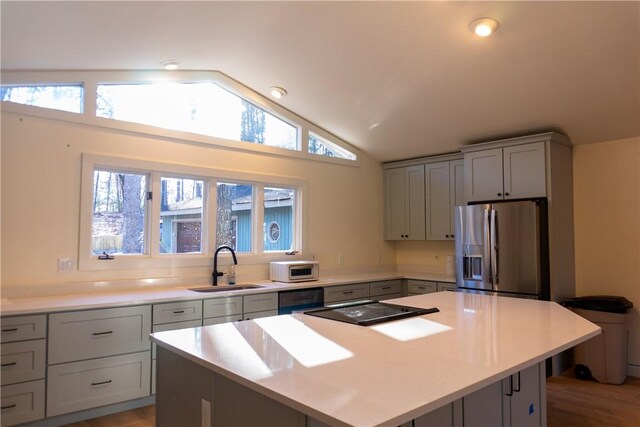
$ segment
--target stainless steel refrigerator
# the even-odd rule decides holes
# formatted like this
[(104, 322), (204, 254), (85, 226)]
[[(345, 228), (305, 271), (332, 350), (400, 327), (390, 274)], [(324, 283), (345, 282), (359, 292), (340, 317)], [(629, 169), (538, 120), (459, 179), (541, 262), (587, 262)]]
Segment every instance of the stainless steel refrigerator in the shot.
[(538, 200), (506, 202), (460, 206), (455, 207), (455, 226), (456, 278), (458, 291), (494, 294), (506, 296), (549, 300), (549, 277), (547, 212), (546, 199)]

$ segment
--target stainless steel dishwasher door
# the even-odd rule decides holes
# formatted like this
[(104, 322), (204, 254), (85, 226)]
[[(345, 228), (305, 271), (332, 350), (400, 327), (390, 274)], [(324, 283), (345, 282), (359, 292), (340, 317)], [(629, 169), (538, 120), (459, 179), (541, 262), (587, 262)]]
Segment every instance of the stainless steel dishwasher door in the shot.
[(306, 289), (283, 291), (278, 292), (278, 314), (290, 314), (293, 312), (313, 308), (322, 307), (324, 304), (324, 292), (323, 288), (306, 288)]

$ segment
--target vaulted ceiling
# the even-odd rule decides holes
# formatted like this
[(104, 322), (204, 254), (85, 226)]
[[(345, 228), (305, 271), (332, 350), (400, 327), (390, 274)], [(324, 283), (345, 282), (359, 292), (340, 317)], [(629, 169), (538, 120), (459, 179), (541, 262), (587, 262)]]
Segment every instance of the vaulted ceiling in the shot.
[[(448, 152), (470, 143), (554, 129), (568, 135), (575, 144), (593, 143), (640, 135), (640, 2), (468, 2), (446, 1), (422, 2), (204, 2), (143, 1), (139, 2), (1, 2), (1, 70), (158, 69), (163, 60), (176, 59), (184, 70), (219, 70), (266, 96), (271, 85), (284, 86), (289, 94), (278, 102), (383, 162)], [(499, 30), (489, 38), (478, 38), (468, 29), (471, 21), (488, 15), (500, 21)]]

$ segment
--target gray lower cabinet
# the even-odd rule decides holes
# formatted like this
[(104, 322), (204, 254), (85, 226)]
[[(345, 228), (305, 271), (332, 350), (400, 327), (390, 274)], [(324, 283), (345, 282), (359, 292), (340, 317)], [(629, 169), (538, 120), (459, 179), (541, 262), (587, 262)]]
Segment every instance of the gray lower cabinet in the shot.
[(131, 307), (91, 310), (51, 314), (49, 318), (48, 365), (133, 352), (150, 350), (150, 342), (148, 336), (151, 331), (151, 309), (149, 305)]
[(274, 316), (278, 315), (278, 295), (275, 291), (270, 293), (248, 295), (243, 297), (243, 320), (249, 320), (264, 317)]
[(543, 419), (546, 419), (546, 400), (543, 394), (547, 392), (541, 388), (541, 384), (544, 384), (546, 373), (545, 365), (541, 363), (523, 370), (511, 376), (503, 381), (503, 414), (504, 426), (530, 427), (536, 427), (540, 425)]
[(3, 386), (1, 387), (1, 411), (0, 424), (4, 427), (42, 419), (45, 415), (45, 379)]
[(463, 398), (463, 411), (464, 427), (471, 427), (503, 426), (502, 391), (502, 382), (498, 381), (468, 395)]
[(175, 303), (171, 303), (153, 304), (153, 325), (165, 324), (196, 320), (202, 320), (203, 305), (202, 300), (196, 300), (194, 301), (182, 301)]
[(465, 427), (474, 426), (533, 427), (541, 426), (546, 418), (546, 399), (544, 393), (545, 375), (544, 362), (525, 369), (502, 380), (492, 384), (463, 398), (464, 420)]
[(369, 287), (370, 288), (369, 283), (357, 283), (359, 284), (354, 284), (328, 287), (324, 288), (324, 299), (325, 305), (330, 304), (347, 302), (368, 299), (370, 295)]
[(402, 291), (401, 280), (389, 280), (387, 281), (374, 282), (370, 283), (370, 297), (371, 299), (380, 301), (388, 299), (398, 298), (402, 296)]
[(437, 292), (438, 290), (437, 282), (417, 280), (409, 279), (411, 280), (407, 280), (407, 291), (409, 296), (413, 295), (417, 295), (430, 293)]
[(456, 292), (457, 290), (456, 284), (454, 283), (437, 282), (437, 290), (438, 292), (445, 291), (451, 291)]
[(151, 332), (151, 305), (136, 306), (49, 314), (47, 386), (46, 416), (50, 417), (149, 396), (151, 383), (151, 346), (148, 336)]
[(205, 299), (203, 302), (203, 325), (205, 326), (215, 324), (224, 323), (228, 321), (242, 320), (243, 302), (243, 296), (235, 296), (233, 297), (219, 298)]
[(49, 367), (47, 385), (47, 416), (54, 416), (144, 397), (149, 395), (151, 369), (149, 351), (62, 364)]
[(46, 330), (47, 320), (46, 315), (35, 315), (33, 316), (19, 316), (2, 318), (1, 336), (2, 344), (0, 349), (1, 379), (2, 386), (0, 390), (1, 410), (0, 423), (2, 427), (14, 425), (42, 419), (45, 415), (46, 340)]

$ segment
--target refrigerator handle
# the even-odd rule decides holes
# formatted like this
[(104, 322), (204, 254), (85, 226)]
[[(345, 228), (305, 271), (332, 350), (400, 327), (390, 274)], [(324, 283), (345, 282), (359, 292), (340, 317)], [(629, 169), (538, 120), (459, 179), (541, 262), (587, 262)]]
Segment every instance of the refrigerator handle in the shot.
[(499, 256), (498, 239), (497, 230), (497, 211), (492, 209), (490, 216), (490, 234), (491, 266), (491, 273), (493, 280), (493, 285), (498, 285), (499, 283), (498, 258)]
[[(483, 246), (484, 250), (483, 259), (483, 263), (482, 267), (483, 271), (482, 275), (484, 284), (483, 288), (493, 284), (493, 280), (491, 264), (491, 242), (490, 221), (489, 217), (490, 213), (490, 210), (484, 208), (483, 215)], [(486, 276), (486, 282), (484, 281)]]

